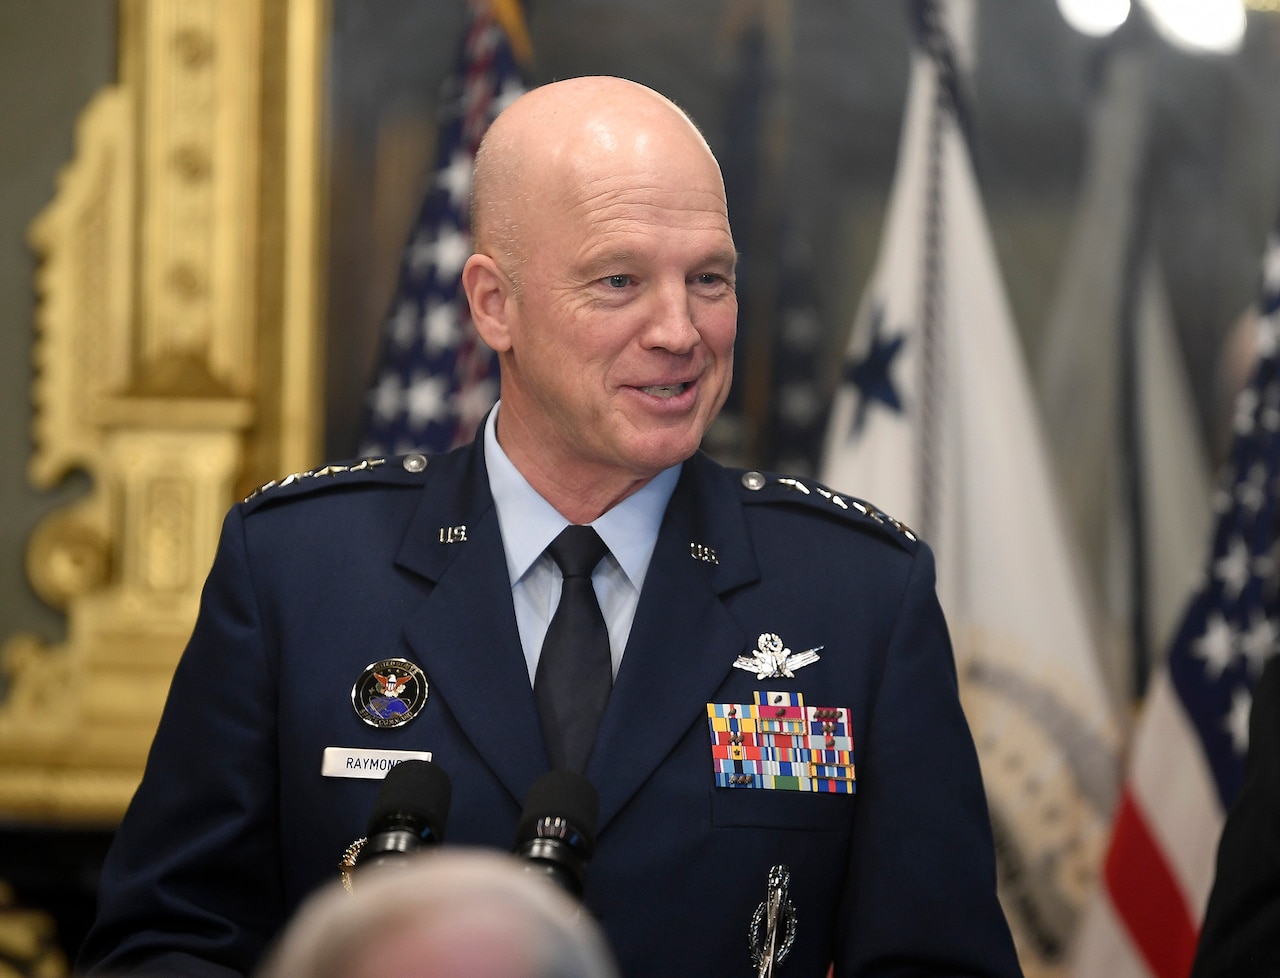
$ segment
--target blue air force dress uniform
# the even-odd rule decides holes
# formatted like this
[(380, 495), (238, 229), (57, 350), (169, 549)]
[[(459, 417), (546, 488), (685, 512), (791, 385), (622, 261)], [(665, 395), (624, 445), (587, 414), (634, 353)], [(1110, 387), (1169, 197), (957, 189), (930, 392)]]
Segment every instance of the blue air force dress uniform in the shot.
[[(946, 626), (936, 599), (931, 552), (905, 529), (867, 505), (809, 483), (728, 470), (700, 454), (685, 462), (665, 513), (617, 676), (585, 774), (600, 791), (600, 828), (584, 894), (628, 978), (753, 975), (747, 931), (775, 866), (788, 866), (796, 937), (778, 976), (879, 975), (1020, 975), (996, 895), (993, 847), (975, 751), (960, 707)], [(102, 971), (221, 976), (246, 974), (304, 896), (337, 876), (339, 857), (364, 828), (379, 781), (324, 774), (326, 751), (347, 766), (394, 751), (428, 752), (454, 784), (446, 843), (511, 848), (524, 798), (549, 765), (517, 626), (502, 542), (480, 441), (446, 455), (329, 467), (272, 488), (230, 510), (189, 647), (179, 665), (144, 778), (103, 870), (100, 917), (86, 942), (80, 963)], [(402, 659), (423, 688), (385, 672), (370, 695), (368, 665)]]

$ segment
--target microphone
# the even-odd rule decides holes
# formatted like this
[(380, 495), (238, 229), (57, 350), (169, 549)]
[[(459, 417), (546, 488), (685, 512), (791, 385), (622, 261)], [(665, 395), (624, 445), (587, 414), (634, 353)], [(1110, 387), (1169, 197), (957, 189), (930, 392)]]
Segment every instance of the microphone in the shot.
[(598, 795), (593, 785), (582, 775), (566, 770), (550, 771), (537, 780), (530, 790), (516, 833), (514, 852), (527, 861), (527, 870), (548, 878), (576, 897), (581, 897), (585, 881), (585, 868), (594, 851), (599, 805)]
[(403, 761), (390, 769), (383, 781), (368, 821), (366, 841), (355, 860), (356, 869), (384, 864), (428, 845), (435, 845), (442, 842), (452, 794), (451, 781), (442, 768), (426, 760), (414, 759)]

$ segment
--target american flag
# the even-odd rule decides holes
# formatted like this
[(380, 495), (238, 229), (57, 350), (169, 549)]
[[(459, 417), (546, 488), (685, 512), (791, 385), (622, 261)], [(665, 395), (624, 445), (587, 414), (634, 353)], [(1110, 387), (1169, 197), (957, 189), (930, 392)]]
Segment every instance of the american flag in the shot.
[(367, 396), (360, 455), (398, 454), (413, 450), (443, 451), (472, 439), (480, 419), (497, 398), (497, 364), (494, 354), (477, 336), (460, 283), (461, 270), (471, 251), (469, 209), (472, 165), (480, 140), (494, 116), (526, 90), (509, 36), (497, 20), (491, 0), (470, 0), (470, 20), (457, 68), (446, 89), (440, 121), (434, 175), (402, 257), (398, 285), (383, 327), (378, 371)]
[(1106, 975), (1118, 978), (1187, 978), (1212, 882), (1217, 841), (1227, 812), (1242, 783), (1253, 687), (1280, 639), (1280, 595), (1277, 591), (1280, 439), (1280, 237), (1272, 235), (1264, 262), (1263, 289), (1256, 339), (1257, 361), (1250, 383), (1236, 398), (1232, 453), (1215, 497), (1212, 545), (1198, 591), (1193, 595), (1171, 648), (1165, 673), (1157, 678), (1140, 723), (1104, 869), (1102, 892), (1091, 908), (1077, 952), (1074, 973), (1081, 978)]

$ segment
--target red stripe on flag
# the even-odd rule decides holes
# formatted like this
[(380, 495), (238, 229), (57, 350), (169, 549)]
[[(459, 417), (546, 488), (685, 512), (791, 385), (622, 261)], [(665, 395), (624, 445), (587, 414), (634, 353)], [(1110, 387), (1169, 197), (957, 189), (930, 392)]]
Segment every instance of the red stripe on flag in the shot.
[(1156, 978), (1187, 978), (1192, 965), (1198, 936), (1198, 929), (1184, 895), (1130, 790), (1126, 787), (1123, 794), (1104, 871), (1107, 887), (1118, 915)]

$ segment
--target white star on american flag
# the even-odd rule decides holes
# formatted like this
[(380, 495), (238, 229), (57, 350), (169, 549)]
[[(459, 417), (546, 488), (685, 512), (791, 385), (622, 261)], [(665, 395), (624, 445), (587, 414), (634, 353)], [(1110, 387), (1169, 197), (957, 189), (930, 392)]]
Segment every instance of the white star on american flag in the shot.
[(1224, 594), (1229, 601), (1236, 601), (1250, 578), (1250, 552), (1244, 540), (1239, 534), (1234, 534), (1226, 554), (1214, 564), (1215, 571), (1224, 584)]
[(431, 421), (439, 421), (448, 411), (449, 380), (440, 376), (420, 374), (413, 378), (413, 382), (404, 393), (404, 409), (408, 414), (408, 421), (413, 428), (421, 428)]
[(1233, 747), (1239, 755), (1243, 756), (1247, 750), (1249, 739), (1249, 718), (1252, 700), (1251, 692), (1246, 687), (1238, 687), (1232, 694), (1231, 706), (1224, 720), (1224, 726), (1231, 738)]
[(460, 209), (467, 205), (471, 191), (472, 161), (468, 154), (459, 151), (454, 153), (450, 160), (449, 165), (439, 171), (436, 176), (436, 183), (447, 191), (452, 205), (456, 208)]
[(425, 347), (428, 353), (432, 354), (456, 345), (458, 341), (460, 331), (457, 307), (453, 302), (431, 302), (424, 318), (425, 331), (424, 336)]
[(1205, 662), (1206, 673), (1215, 680), (1219, 678), (1234, 658), (1234, 644), (1232, 628), (1219, 611), (1209, 615), (1203, 635), (1192, 643), (1195, 654)]
[(417, 374), (405, 394), (405, 405), (410, 424), (415, 427), (420, 427), (431, 421), (444, 417), (448, 410), (447, 397), (449, 386), (448, 378), (436, 375)]
[(1254, 417), (1259, 401), (1259, 394), (1253, 388), (1245, 388), (1237, 397), (1235, 404), (1233, 427), (1236, 434), (1240, 436), (1247, 435), (1254, 427)]
[(1252, 465), (1245, 480), (1240, 483), (1237, 489), (1237, 496), (1242, 507), (1250, 513), (1256, 514), (1267, 500), (1267, 471), (1266, 466), (1259, 462)]
[(402, 408), (402, 394), (399, 381), (394, 372), (384, 372), (381, 376), (377, 385), (370, 394), (373, 413), (383, 419), (395, 418)]
[(453, 280), (458, 278), (466, 261), (472, 253), (472, 246), (469, 236), (455, 228), (443, 231), (430, 249), (437, 268), (437, 275), (442, 280)]
[(418, 310), (416, 304), (405, 300), (398, 305), (389, 326), (389, 333), (394, 344), (400, 349), (406, 349), (412, 344), (418, 333)]
[(1261, 674), (1264, 665), (1276, 649), (1277, 639), (1277, 625), (1259, 609), (1255, 609), (1251, 617), (1250, 627), (1240, 638), (1240, 648), (1247, 661), (1251, 672), (1255, 679)]

